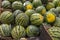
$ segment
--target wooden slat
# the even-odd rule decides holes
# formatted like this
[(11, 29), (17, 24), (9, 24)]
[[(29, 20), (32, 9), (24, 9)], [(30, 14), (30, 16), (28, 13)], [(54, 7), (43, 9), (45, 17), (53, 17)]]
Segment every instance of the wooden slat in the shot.
[(43, 25), (42, 30), (40, 31), (42, 31), (40, 36), (41, 40), (52, 40), (52, 38), (49, 34), (47, 30), (49, 27), (45, 25)]

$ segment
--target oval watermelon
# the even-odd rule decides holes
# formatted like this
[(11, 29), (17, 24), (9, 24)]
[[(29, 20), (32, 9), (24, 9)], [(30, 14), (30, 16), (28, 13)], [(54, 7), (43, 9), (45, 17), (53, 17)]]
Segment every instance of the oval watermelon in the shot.
[(44, 18), (41, 14), (37, 13), (33, 13), (35, 14), (32, 14), (30, 18), (31, 24), (35, 25), (39, 25), (43, 23), (44, 19)]
[(27, 36), (30, 37), (34, 37), (40, 34), (39, 33), (39, 31), (40, 33), (39, 28), (37, 28), (37, 27), (33, 25), (29, 25), (26, 29)]

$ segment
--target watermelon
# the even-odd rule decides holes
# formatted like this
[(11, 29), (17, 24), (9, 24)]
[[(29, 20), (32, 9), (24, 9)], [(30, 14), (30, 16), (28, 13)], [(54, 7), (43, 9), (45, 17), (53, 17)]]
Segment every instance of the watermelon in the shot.
[(53, 2), (55, 6), (56, 7), (60, 5), (60, 0), (53, 0)]
[(9, 11), (5, 11), (1, 13), (0, 18), (1, 23), (5, 23), (9, 24), (13, 22), (14, 18), (13, 14), (11, 14), (13, 13)]
[(60, 7), (56, 7), (56, 13), (59, 17), (60, 11)]
[(24, 13), (30, 17), (31, 15), (35, 13), (35, 11), (30, 9), (31, 10), (28, 10)]
[(39, 6), (36, 8), (36, 12), (42, 14), (43, 16), (46, 12), (46, 10), (44, 6)]
[(46, 11), (45, 17), (45, 21), (48, 23), (54, 23), (56, 19), (56, 16), (54, 12), (48, 11), (47, 13)]
[(12, 8), (16, 10), (19, 9), (21, 9), (22, 11), (23, 5), (21, 1), (14, 1), (12, 4)]
[(60, 18), (58, 17), (56, 17), (56, 22), (55, 20), (54, 26), (60, 27)]
[(48, 11), (50, 11), (55, 13), (57, 11), (55, 10), (57, 9), (53, 8)]
[(58, 27), (50, 27), (52, 28), (48, 29), (48, 31), (50, 35), (53, 39), (59, 39), (60, 40), (60, 28)]
[(26, 29), (27, 36), (30, 37), (34, 37), (40, 34), (39, 33), (39, 31), (40, 33), (39, 28), (37, 28), (37, 27), (33, 25), (29, 25)]
[(46, 6), (46, 9), (49, 10), (52, 8), (56, 8), (55, 7), (54, 3), (49, 2)]
[(25, 36), (26, 35), (25, 30), (26, 29), (22, 26), (18, 25), (14, 27), (11, 32), (12, 37), (17, 40), (20, 39), (20, 38)]
[(16, 24), (18, 25), (27, 26), (29, 23), (29, 17), (24, 13), (20, 13), (20, 14), (16, 16), (15, 21)]
[(57, 17), (58, 15), (56, 11), (56, 8), (52, 8), (48, 11), (54, 12), (56, 15)]
[(26, 10), (33, 9), (33, 6), (31, 2), (27, 1), (23, 4), (23, 5), (25, 9)]
[(5, 8), (10, 8), (11, 4), (9, 1), (2, 1), (2, 7)]
[(25, 6), (29, 4), (31, 4), (31, 2), (29, 1), (27, 1), (23, 3), (23, 6)]
[(15, 17), (19, 14), (23, 12), (20, 10), (15, 10), (13, 13)]
[(1, 24), (0, 27), (0, 36), (5, 36), (3, 37), (11, 36), (11, 25), (5, 24)]
[(35, 25), (39, 25), (43, 23), (44, 19), (44, 18), (41, 14), (37, 13), (35, 13), (31, 15), (30, 20), (31, 24)]
[(32, 3), (35, 8), (42, 5), (42, 4), (41, 0), (33, 0), (33, 2)]

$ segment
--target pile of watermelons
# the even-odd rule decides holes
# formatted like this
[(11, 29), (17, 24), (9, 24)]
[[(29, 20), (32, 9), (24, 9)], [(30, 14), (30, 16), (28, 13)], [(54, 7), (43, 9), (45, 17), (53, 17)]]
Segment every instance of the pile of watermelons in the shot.
[[(15, 40), (19, 39), (23, 37), (27, 37), (25, 36), (30, 37), (34, 37), (38, 36), (41, 32), (40, 30), (40, 26), (44, 23), (48, 24), (46, 25), (50, 24), (51, 26), (55, 26), (54, 27), (48, 30), (51, 35), (53, 38), (55, 40), (60, 40), (60, 0), (53, 0), (52, 2), (48, 2), (48, 0), (28, 0), (30, 1), (24, 0), (3, 0), (2, 3), (2, 8), (7, 9), (11, 9), (11, 11), (3, 11), (0, 15), (0, 23), (1, 21), (0, 30), (0, 35), (5, 37), (9, 37), (10, 36), (15, 39), (17, 39)], [(45, 3), (46, 3), (46, 5), (42, 4)], [(55, 38), (56, 38), (57, 39), (55, 39)]]

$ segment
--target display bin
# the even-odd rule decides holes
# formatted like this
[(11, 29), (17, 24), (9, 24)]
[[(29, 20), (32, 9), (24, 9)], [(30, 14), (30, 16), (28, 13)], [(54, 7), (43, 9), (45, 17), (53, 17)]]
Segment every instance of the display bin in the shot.
[[(37, 37), (25, 38), (28, 40), (52, 40), (52, 37), (50, 36), (48, 31), (47, 31), (50, 27), (50, 26), (43, 24), (40, 31), (41, 31), (41, 33), (39, 37)], [(1, 37), (0, 35), (0, 40), (16, 40), (11, 37)], [(3, 9), (1, 6), (1, 4), (2, 0), (0, 0), (0, 15), (1, 13), (2, 12), (7, 10), (12, 11), (11, 9)], [(50, 0), (49, 0), (50, 2), (52, 1)], [(1, 24), (1, 23), (0, 22), (0, 24)]]

